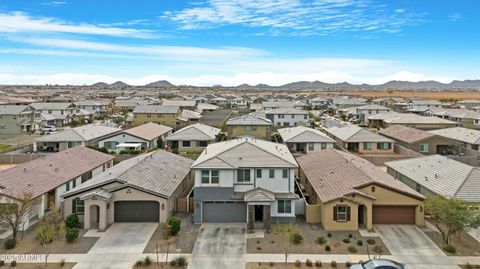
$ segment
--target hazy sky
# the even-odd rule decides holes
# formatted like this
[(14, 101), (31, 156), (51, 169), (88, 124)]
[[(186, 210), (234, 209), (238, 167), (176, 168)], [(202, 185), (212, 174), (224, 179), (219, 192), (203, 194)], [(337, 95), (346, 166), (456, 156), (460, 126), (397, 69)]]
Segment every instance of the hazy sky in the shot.
[(480, 79), (480, 1), (474, 0), (304, 0), (157, 0), (153, 1), (61, 0), (56, 1), (40, 0), (0, 0), (0, 84), (89, 84), (100, 81), (109, 82), (120, 80), (137, 86), (165, 78), (175, 84), (209, 85), (216, 84), (229, 85), (266, 83), (274, 86), (299, 80), (380, 84), (393, 79), (414, 81), (431, 79), (447, 82), (456, 79)]

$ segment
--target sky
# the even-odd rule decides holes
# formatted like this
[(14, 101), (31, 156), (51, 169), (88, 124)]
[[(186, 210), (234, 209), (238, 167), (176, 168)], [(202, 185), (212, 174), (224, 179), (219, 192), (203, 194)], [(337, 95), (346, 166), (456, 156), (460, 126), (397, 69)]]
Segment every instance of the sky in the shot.
[(167, 80), (174, 84), (204, 86), (216, 85), (233, 86), (245, 83), (253, 85), (263, 83), (276, 86), (295, 81), (312, 81), (381, 84), (391, 80), (421, 81), (434, 80), (447, 83), (453, 80), (480, 79), (480, 17), (477, 13), (480, 7), (480, 1), (474, 0), (230, 0), (139, 0), (135, 1), (113, 0), (0, 0), (0, 84), (54, 84), (87, 85), (101, 81), (111, 83), (120, 80), (132, 85), (142, 85), (159, 80)]

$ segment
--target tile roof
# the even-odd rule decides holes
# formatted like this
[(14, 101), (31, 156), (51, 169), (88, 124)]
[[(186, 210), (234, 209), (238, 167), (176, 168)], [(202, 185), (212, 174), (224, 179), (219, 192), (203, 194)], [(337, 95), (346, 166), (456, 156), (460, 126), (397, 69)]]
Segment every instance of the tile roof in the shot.
[(318, 142), (335, 143), (335, 141), (322, 132), (318, 130), (307, 127), (302, 126), (293, 127), (278, 129), (278, 132), (281, 136), (284, 142), (298, 143), (311, 142)]
[(286, 145), (253, 138), (238, 138), (221, 142), (210, 144), (206, 148), (193, 164), (192, 168), (225, 168), (229, 169), (243, 167), (291, 167), (293, 168), (298, 166), (294, 158), (288, 149)]
[(29, 109), (29, 106), (27, 105), (0, 105), (0, 115), (17, 115)]
[(38, 159), (25, 163), (16, 166), (0, 172), (0, 184), (4, 189), (0, 188), (0, 194), (8, 195), (14, 197), (22, 196), (24, 192), (31, 192), (34, 198), (49, 191), (79, 176), (115, 158), (114, 157), (82, 146), (78, 146), (67, 150), (52, 154), (47, 155)]
[(207, 141), (214, 140), (218, 134), (222, 130), (204, 124), (198, 123), (191, 125), (187, 126), (179, 130), (167, 137), (167, 140), (177, 140), (181, 141), (186, 140), (194, 140)]
[(174, 106), (154, 105), (139, 105), (134, 108), (133, 113), (143, 113), (162, 114), (176, 114), (180, 108), (178, 106)]
[(379, 132), (380, 134), (398, 141), (401, 141), (409, 144), (429, 138), (433, 137), (436, 135), (429, 132), (413, 128), (408, 127), (401, 125), (393, 125), (385, 129), (381, 129)]
[(422, 157), (386, 162), (385, 165), (426, 188), (435, 193), (449, 197), (453, 197), (473, 202), (480, 202), (480, 172), (479, 168), (473, 167), (441, 155), (431, 155)]
[(305, 114), (308, 115), (308, 111), (304, 110), (302, 110), (291, 108), (278, 108), (272, 110), (266, 111), (266, 114), (303, 114), (301, 115)]
[(326, 132), (336, 137), (345, 142), (353, 142), (351, 143), (360, 142), (393, 142), (393, 140), (369, 131), (363, 128), (353, 125), (349, 125), (344, 127), (332, 127), (326, 130)]
[(371, 116), (369, 116), (369, 120), (382, 120), (387, 123), (394, 124), (442, 124), (457, 125), (459, 123), (448, 120), (437, 117), (426, 116), (422, 116), (411, 113), (388, 112), (388, 113), (379, 114)]
[(241, 116), (232, 118), (227, 121), (227, 125), (262, 125), (271, 126), (272, 124), (271, 120), (270, 120), (266, 118), (251, 114)]
[(196, 105), (196, 101), (194, 100), (164, 100), (162, 103), (163, 106), (171, 106), (188, 107), (193, 107)]
[(48, 102), (40, 102), (38, 103), (33, 103), (31, 104), (32, 108), (36, 109), (37, 110), (63, 110), (67, 109), (72, 106), (73, 108), (73, 104), (72, 103)]
[(453, 139), (470, 144), (480, 144), (480, 131), (478, 130), (469, 129), (461, 127), (452, 127), (454, 128), (449, 128), (434, 130), (429, 131), (430, 133), (449, 138)]
[(328, 149), (320, 151), (312, 152), (297, 158), (300, 167), (315, 191), (320, 200), (324, 203), (355, 193), (367, 196), (367, 194), (361, 193), (358, 189), (362, 188), (371, 184), (374, 184), (395, 190), (418, 199), (423, 199), (424, 197), (401, 182), (397, 180), (368, 161), (355, 155), (333, 149)]
[(64, 194), (63, 197), (68, 197), (75, 194), (85, 192), (112, 182), (118, 182), (122, 184), (120, 187), (125, 186), (131, 186), (164, 197), (170, 197), (183, 180), (189, 173), (193, 160), (162, 150), (156, 150), (156, 151), (140, 155), (121, 162), (102, 173), (94, 177), (90, 180), (78, 186), (74, 189)]
[(89, 141), (120, 132), (123, 130), (117, 128), (109, 127), (97, 124), (90, 124), (68, 129), (66, 129), (60, 132), (43, 136), (34, 140), (40, 142), (45, 142), (82, 141)]
[(173, 129), (172, 128), (167, 126), (157, 124), (155, 123), (149, 122), (142, 125), (125, 130), (124, 133), (125, 133), (147, 140), (152, 140), (159, 137), (160, 136), (169, 132)]

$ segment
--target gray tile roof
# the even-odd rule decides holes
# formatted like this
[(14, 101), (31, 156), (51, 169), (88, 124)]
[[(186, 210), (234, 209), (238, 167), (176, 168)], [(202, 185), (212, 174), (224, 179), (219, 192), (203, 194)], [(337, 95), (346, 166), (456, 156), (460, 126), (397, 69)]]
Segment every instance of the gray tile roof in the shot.
[(34, 109), (39, 110), (64, 110), (68, 108), (74, 104), (70, 103), (61, 103), (53, 102), (45, 103), (40, 102), (38, 103), (32, 103), (31, 105)]
[(237, 117), (232, 118), (227, 121), (227, 125), (260, 125), (271, 126), (272, 124), (271, 120), (267, 119), (266, 118), (251, 114), (247, 114), (249, 115), (245, 115)]
[(186, 140), (209, 141), (214, 140), (218, 134), (221, 130), (220, 129), (203, 124), (199, 123), (195, 123), (197, 124), (190, 125), (183, 128), (168, 136), (166, 140), (172, 141), (175, 140), (182, 141)]
[(335, 141), (322, 132), (318, 130), (307, 127), (301, 126), (295, 127), (278, 129), (278, 132), (281, 136), (284, 142), (297, 143), (314, 142), (335, 143)]
[(380, 135), (376, 134), (365, 129), (354, 125), (349, 125), (344, 127), (338, 128), (340, 127), (332, 127), (325, 130), (330, 134), (336, 137), (345, 142), (353, 142), (353, 143), (357, 142), (361, 143), (362, 142), (393, 142), (393, 140)]
[(427, 189), (435, 193), (449, 197), (453, 197), (472, 202), (476, 202), (480, 201), (480, 172), (479, 168), (473, 167), (441, 155), (433, 155), (429, 156), (386, 162), (385, 165), (417, 183), (423, 186)]
[(164, 197), (169, 198), (183, 180), (189, 173), (193, 160), (162, 150), (158, 150), (153, 152), (148, 153), (123, 161), (102, 173), (94, 177), (90, 180), (80, 185), (75, 189), (64, 194), (64, 198), (76, 194), (86, 192), (111, 182), (118, 182), (126, 186), (130, 186)]
[(298, 163), (320, 200), (325, 203), (354, 193), (369, 197), (368, 194), (361, 193), (358, 189), (362, 188), (371, 184), (376, 184), (405, 194), (422, 200), (424, 197), (401, 182), (397, 180), (368, 161), (355, 155), (333, 149), (327, 149), (320, 151), (312, 152), (297, 158)]
[(179, 108), (178, 106), (172, 106), (154, 105), (139, 105), (141, 106), (136, 106), (133, 111), (133, 113), (142, 113), (161, 114), (175, 114), (178, 112)]
[(52, 154), (47, 155), (38, 159), (25, 163), (16, 166), (0, 172), (0, 185), (5, 188), (0, 190), (0, 194), (16, 197), (23, 195), (24, 192), (31, 192), (34, 198), (49, 191), (113, 159), (113, 156), (80, 146), (66, 150)]
[(369, 116), (369, 120), (382, 120), (387, 123), (392, 124), (439, 124), (458, 125), (458, 123), (448, 120), (437, 117), (426, 116), (422, 116), (410, 113), (405, 113), (390, 112), (386, 113)]
[(29, 106), (27, 105), (0, 105), (0, 115), (17, 115), (29, 109)]
[(478, 130), (469, 129), (461, 127), (455, 127), (451, 128), (441, 129), (429, 131), (430, 133), (456, 140), (470, 144), (480, 144), (480, 131)]
[(306, 115), (304, 114), (308, 115), (308, 111), (304, 110), (302, 110), (291, 108), (277, 108), (279, 109), (275, 109), (264, 112), (267, 114), (272, 114), (270, 115), (277, 114), (288, 114), (299, 115), (297, 114)]
[(193, 107), (196, 105), (196, 101), (194, 100), (164, 100), (162, 103), (163, 106), (171, 106), (188, 107)]
[(121, 132), (122, 130), (118, 128), (109, 127), (96, 124), (89, 124), (65, 130), (57, 133), (46, 135), (35, 139), (35, 141), (40, 142), (48, 142), (79, 141), (89, 141), (100, 138), (105, 136), (110, 135)]

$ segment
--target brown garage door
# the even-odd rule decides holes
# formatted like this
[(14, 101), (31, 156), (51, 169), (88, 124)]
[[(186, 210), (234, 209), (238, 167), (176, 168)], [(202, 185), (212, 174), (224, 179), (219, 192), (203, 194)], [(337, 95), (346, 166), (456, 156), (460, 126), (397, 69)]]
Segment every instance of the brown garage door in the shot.
[(373, 213), (372, 217), (373, 224), (415, 224), (415, 207), (409, 206), (373, 206)]

